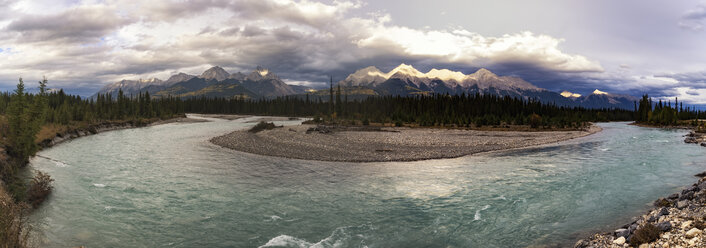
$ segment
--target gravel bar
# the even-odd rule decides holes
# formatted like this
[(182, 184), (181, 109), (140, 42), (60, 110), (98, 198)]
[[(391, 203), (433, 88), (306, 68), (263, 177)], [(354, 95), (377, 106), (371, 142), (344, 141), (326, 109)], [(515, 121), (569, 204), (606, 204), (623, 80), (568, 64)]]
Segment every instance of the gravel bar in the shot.
[(476, 153), (509, 149), (548, 144), (589, 135), (601, 131), (600, 127), (593, 125), (586, 131), (549, 131), (533, 132), (511, 131), (486, 131), (426, 128), (388, 127), (373, 131), (341, 129), (337, 128), (323, 129), (315, 125), (297, 125), (267, 130), (256, 133), (241, 130), (210, 139), (213, 144), (239, 151), (262, 155), (308, 160), (348, 162), (368, 162), (411, 161), (460, 157)]

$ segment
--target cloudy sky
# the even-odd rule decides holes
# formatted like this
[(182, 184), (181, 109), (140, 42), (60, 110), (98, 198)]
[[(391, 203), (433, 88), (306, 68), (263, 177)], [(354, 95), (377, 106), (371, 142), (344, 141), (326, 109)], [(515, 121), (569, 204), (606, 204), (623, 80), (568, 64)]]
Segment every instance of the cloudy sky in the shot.
[(178, 71), (197, 75), (213, 65), (219, 65), (231, 72), (249, 72), (259, 65), (268, 68), (290, 83), (317, 86), (327, 81), (327, 74), (341, 79), (358, 69), (372, 65), (387, 71), (404, 62), (424, 71), (434, 68), (446, 68), (471, 73), (483, 66), (501, 75), (519, 76), (541, 87), (558, 91), (566, 90), (586, 94), (596, 89), (609, 92), (637, 95), (647, 93), (656, 97), (677, 97), (693, 104), (706, 104), (706, 2), (680, 0), (664, 1), (622, 0), (567, 1), (561, 0), (514, 1), (506, 0), (480, 1), (455, 1), (389, 0), (385, 1), (245, 0), (144, 1), (114, 0), (101, 1), (59, 0), (40, 0), (26, 1), (0, 0), (0, 90), (11, 90), (20, 76), (32, 84), (43, 76), (49, 78), (51, 86), (64, 88), (71, 93), (89, 96), (105, 84), (123, 79), (167, 78)]

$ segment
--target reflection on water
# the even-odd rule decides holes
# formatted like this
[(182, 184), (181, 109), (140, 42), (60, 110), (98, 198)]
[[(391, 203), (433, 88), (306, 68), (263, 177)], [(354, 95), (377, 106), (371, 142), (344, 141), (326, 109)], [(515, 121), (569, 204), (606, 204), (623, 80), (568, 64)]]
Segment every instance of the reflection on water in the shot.
[(32, 162), (36, 168), (49, 172), (55, 179), (55, 194), (33, 217), (38, 223), (44, 246), (65, 247), (84, 245), (88, 247), (334, 247), (512, 247), (532, 245), (565, 245), (591, 231), (613, 228), (645, 210), (651, 201), (696, 180), (690, 176), (706, 169), (706, 153), (701, 147), (681, 143), (684, 132), (641, 128), (620, 123), (600, 124), (605, 129), (601, 133), (555, 145), (451, 159), (410, 162), (373, 163), (334, 163), (285, 159), (241, 153), (218, 147), (207, 142), (210, 137), (252, 125), (247, 120), (217, 121), (205, 123), (173, 124), (110, 132), (79, 139), (41, 152)]

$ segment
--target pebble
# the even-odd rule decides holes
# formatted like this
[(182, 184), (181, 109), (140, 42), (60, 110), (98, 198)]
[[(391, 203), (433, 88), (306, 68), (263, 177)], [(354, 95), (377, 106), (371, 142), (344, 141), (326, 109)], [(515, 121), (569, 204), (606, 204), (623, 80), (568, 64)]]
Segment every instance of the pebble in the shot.
[(687, 231), (685, 236), (688, 238), (693, 238), (702, 233), (702, 231), (697, 228), (693, 228), (688, 231)]
[(694, 221), (689, 221), (691, 220), (687, 221), (686, 221), (681, 224), (681, 229), (685, 229), (689, 227), (690, 227), (693, 222)]
[(616, 239), (613, 242), (614, 244), (619, 245), (623, 245), (626, 241), (627, 240), (623, 237), (620, 237)]

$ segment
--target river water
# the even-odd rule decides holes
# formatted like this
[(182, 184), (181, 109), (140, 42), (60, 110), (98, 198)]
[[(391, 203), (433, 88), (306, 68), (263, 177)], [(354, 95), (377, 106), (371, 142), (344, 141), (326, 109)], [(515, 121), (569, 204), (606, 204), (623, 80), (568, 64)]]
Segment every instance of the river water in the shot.
[[(253, 125), (253, 118), (232, 121), (220, 120), (205, 123), (171, 124), (108, 132), (74, 140), (40, 152), (41, 157), (32, 159), (32, 167), (49, 173), (55, 180), (55, 191), (49, 200), (31, 216), (36, 224), (35, 233), (42, 247), (291, 247), (494, 247), (567, 246), (594, 231), (604, 231), (616, 228), (647, 210), (651, 202), (696, 181), (692, 175), (706, 170), (706, 150), (698, 146), (683, 144), (684, 130), (666, 130), (643, 128), (620, 123), (602, 123), (603, 131), (593, 135), (548, 146), (484, 154), (452, 159), (409, 162), (365, 163), (341, 163), (295, 160), (247, 154), (218, 147), (208, 142), (209, 138)], [(296, 120), (277, 124), (297, 124)]]

